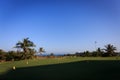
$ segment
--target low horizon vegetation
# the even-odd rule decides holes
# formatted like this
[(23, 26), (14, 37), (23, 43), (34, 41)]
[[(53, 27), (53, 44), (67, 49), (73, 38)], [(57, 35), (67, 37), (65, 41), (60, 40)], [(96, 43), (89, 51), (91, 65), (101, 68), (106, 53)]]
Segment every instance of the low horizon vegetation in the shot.
[[(14, 61), (18, 60), (22, 60), (36, 58), (36, 57), (35, 53), (39, 53), (41, 57), (43, 53), (46, 52), (44, 48), (42, 47), (40, 47), (38, 51), (33, 48), (36, 46), (33, 41), (29, 40), (29, 38), (25, 38), (21, 41), (18, 41), (14, 47), (15, 49), (16, 47), (17, 51), (9, 51), (7, 52), (1, 49), (0, 50), (0, 61), (9, 61), (16, 60)], [(95, 51), (89, 52), (91, 51), (77, 52), (73, 54), (65, 54), (62, 56), (75, 56), (90, 57), (97, 57), (99, 56), (104, 57), (115, 56), (119, 56), (120, 54), (119, 52), (116, 52), (117, 48), (113, 45), (112, 44), (108, 44), (104, 46), (106, 47), (102, 49), (100, 48), (99, 48)], [(48, 57), (51, 56), (55, 56), (54, 53), (49, 53), (51, 54), (46, 56)]]

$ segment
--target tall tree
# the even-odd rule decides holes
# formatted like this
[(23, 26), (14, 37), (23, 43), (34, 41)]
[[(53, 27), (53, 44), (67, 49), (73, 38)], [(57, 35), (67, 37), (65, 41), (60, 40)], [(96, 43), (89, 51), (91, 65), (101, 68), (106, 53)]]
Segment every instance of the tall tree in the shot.
[(117, 48), (110, 44), (106, 45), (105, 44), (105, 49), (104, 49), (108, 57), (109, 56), (113, 56), (115, 52), (116, 49), (117, 51)]
[(35, 47), (35, 45), (31, 40), (30, 42), (29, 38), (24, 38), (23, 41), (19, 41), (18, 44), (17, 42), (15, 48), (21, 48), (22, 49), (24, 54), (22, 55), (24, 59), (26, 59), (28, 54), (30, 53), (31, 47)]
[(102, 56), (103, 52), (101, 48), (99, 48), (95, 51), (97, 52), (97, 56)]
[(43, 55), (41, 54), (45, 52), (45, 51), (43, 47), (40, 47), (39, 50), (40, 55)]

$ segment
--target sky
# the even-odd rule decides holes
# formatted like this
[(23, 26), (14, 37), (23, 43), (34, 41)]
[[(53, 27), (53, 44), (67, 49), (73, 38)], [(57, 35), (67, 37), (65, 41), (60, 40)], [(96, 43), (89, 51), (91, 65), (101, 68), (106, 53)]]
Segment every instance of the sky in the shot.
[[(120, 0), (0, 0), (0, 49), (6, 50), (7, 51), (12, 50), (16, 50), (13, 48), (18, 41), (22, 41), (23, 39), (27, 37), (36, 44), (36, 48), (34, 49), (38, 50), (41, 46), (45, 49), (47, 53), (68, 53), (81, 52), (87, 50), (92, 51), (96, 49), (96, 47), (99, 47), (104, 48), (104, 46), (108, 44), (112, 44), (117, 47), (117, 51), (120, 51), (120, 4)], [(95, 45), (95, 41), (97, 42)]]

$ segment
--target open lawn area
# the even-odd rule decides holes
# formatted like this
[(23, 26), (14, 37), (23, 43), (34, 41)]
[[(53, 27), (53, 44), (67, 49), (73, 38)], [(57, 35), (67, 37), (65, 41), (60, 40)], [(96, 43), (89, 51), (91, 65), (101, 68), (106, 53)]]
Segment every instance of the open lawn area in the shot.
[[(25, 60), (19, 61), (5, 62), (1, 62), (0, 65), (0, 80), (120, 80), (120, 57), (62, 57), (60, 58), (43, 58), (39, 59)], [(15, 70), (13, 70), (13, 66), (15, 66)]]

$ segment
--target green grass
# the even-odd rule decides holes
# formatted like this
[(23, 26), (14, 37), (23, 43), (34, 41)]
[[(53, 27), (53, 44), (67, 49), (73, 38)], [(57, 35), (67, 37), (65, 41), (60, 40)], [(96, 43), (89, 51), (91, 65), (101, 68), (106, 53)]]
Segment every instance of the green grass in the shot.
[[(113, 80), (120, 80), (120, 57), (116, 58), (117, 57), (103, 57), (105, 58), (99, 57), (64, 57), (62, 58), (50, 58), (42, 59), (28, 60), (28, 64), (25, 63), (27, 62), (26, 60), (10, 62), (4, 62), (0, 64), (0, 79), (7, 80), (41, 80), (89, 80), (108, 80), (106, 79)], [(11, 69), (13, 68), (11, 67), (16, 66), (16, 70)]]

